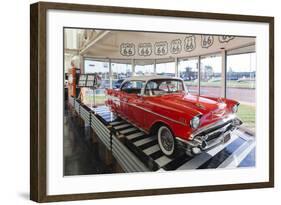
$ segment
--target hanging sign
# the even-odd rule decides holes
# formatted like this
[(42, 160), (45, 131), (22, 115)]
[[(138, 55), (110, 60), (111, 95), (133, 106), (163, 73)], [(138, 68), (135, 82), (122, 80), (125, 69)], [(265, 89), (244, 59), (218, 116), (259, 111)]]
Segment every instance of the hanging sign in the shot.
[(219, 36), (218, 38), (220, 43), (226, 43), (234, 39), (236, 37), (229, 35), (222, 35), (224, 36)]
[(186, 52), (190, 52), (194, 50), (196, 47), (196, 39), (195, 35), (190, 35), (186, 37), (184, 41), (184, 49)]
[(213, 45), (214, 41), (214, 37), (211, 35), (201, 35), (201, 47), (204, 48), (208, 48)]
[(160, 42), (156, 42), (154, 46), (155, 50), (154, 49), (155, 55), (161, 55), (159, 56), (166, 55), (167, 55), (168, 51), (168, 42), (166, 41), (162, 41)]
[(123, 56), (134, 56), (135, 54), (135, 44), (131, 43), (122, 43), (120, 46), (120, 54)]
[(139, 56), (150, 56), (152, 53), (152, 44), (150, 43), (142, 43), (138, 44), (138, 52)]
[(182, 43), (180, 39), (174, 39), (176, 40), (172, 40), (171, 43), (170, 48), (170, 52), (173, 54), (179, 54), (182, 50)]

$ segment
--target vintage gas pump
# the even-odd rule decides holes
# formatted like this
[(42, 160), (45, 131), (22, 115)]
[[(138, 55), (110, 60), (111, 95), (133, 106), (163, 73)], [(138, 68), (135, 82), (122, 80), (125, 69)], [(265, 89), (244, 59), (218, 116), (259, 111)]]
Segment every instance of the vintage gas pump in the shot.
[(69, 96), (77, 98), (79, 93), (80, 93), (80, 88), (77, 86), (79, 78), (80, 73), (80, 69), (76, 68), (74, 64), (75, 63), (71, 63), (71, 67), (68, 71), (68, 96), (71, 97)]

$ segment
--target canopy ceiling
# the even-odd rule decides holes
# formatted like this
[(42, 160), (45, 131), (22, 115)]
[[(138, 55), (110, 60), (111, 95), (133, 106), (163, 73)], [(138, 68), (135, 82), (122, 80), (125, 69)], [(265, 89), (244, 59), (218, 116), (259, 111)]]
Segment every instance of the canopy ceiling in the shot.
[(160, 62), (168, 62), (174, 60), (174, 58), (188, 58), (196, 56), (202, 56), (221, 52), (223, 49), (228, 51), (232, 54), (251, 52), (255, 52), (255, 37), (249, 37), (227, 36), (209, 35), (187, 34), (161, 33), (143, 32), (119, 31), (97, 30), (87, 29), (65, 29), (65, 54), (69, 56), (74, 55), (80, 55), (86, 58), (109, 58), (116, 62), (131, 62), (132, 59), (138, 59), (142, 65), (152, 62), (156, 59)]

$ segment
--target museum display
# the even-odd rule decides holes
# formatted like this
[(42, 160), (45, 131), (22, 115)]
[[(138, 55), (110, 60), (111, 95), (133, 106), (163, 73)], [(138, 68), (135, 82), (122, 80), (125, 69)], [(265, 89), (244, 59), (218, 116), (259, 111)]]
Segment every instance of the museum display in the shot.
[(238, 110), (239, 103), (233, 100), (222, 98), (216, 98), (204, 96), (198, 96), (187, 93), (183, 80), (179, 78), (174, 78), (163, 76), (141, 76), (128, 78), (122, 83), (120, 89), (108, 89), (107, 92), (109, 98), (106, 103), (110, 106), (111, 111), (126, 120), (130, 122), (148, 134), (157, 134), (159, 147), (164, 154), (170, 156), (175, 154), (178, 144), (186, 149), (189, 154), (197, 154), (204, 150), (208, 149), (220, 143), (226, 143), (230, 138), (230, 132), (242, 124), (241, 120), (235, 116)]
[(31, 111), (30, 115), (31, 137), (30, 199), (40, 202), (165, 194), (170, 194), (252, 188), (272, 187), (274, 182), (273, 143), (274, 102), (273, 61), (274, 54), (273, 39), (273, 17), (267, 17), (130, 8), (40, 2), (31, 5), (31, 77)]

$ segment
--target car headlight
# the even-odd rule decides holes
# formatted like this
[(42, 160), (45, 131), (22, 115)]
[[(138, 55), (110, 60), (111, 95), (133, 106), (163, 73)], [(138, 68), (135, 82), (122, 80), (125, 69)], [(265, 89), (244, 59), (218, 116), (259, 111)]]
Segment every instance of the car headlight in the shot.
[(232, 107), (232, 111), (233, 113), (237, 113), (239, 104), (237, 104)]
[(198, 128), (200, 124), (200, 117), (198, 116), (196, 116), (192, 118), (190, 122), (190, 126), (194, 129)]

